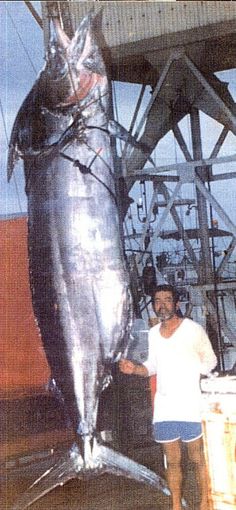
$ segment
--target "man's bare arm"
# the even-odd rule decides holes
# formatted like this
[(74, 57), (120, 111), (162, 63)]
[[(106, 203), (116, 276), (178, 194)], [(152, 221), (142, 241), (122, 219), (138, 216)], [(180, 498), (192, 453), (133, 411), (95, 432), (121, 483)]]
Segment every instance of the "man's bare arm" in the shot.
[(136, 375), (144, 377), (148, 377), (149, 374), (147, 368), (143, 365), (139, 365), (134, 363), (129, 360), (125, 359), (121, 359), (119, 363), (119, 367), (121, 372), (127, 374), (132, 375)]

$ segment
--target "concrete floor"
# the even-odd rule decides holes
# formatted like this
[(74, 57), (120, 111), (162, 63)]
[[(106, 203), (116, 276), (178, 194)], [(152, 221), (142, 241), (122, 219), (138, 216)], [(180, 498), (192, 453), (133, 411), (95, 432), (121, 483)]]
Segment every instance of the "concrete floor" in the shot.
[[(11, 510), (13, 504), (23, 492), (63, 454), (72, 445), (74, 438), (73, 434), (66, 426), (64, 414), (55, 400), (46, 395), (14, 401), (0, 401), (0, 510)], [(72, 479), (62, 487), (58, 487), (31, 506), (32, 510), (108, 510), (169, 510), (169, 498), (158, 491), (129, 479), (108, 474), (105, 474), (86, 480)], [(150, 433), (150, 422), (151, 410), (146, 397), (146, 390), (134, 385), (127, 392), (127, 382), (125, 381), (126, 392), (122, 391), (119, 393), (120, 417), (124, 416), (123, 424), (119, 418), (119, 440), (116, 439), (108, 445), (151, 469), (155, 472), (164, 477), (162, 448), (151, 440)], [(193, 470), (187, 462), (185, 451), (183, 450), (184, 484), (184, 495), (188, 502), (190, 510), (198, 510), (198, 495)], [(101, 414), (100, 423), (111, 422), (106, 406)], [(132, 401), (121, 405), (121, 396), (131, 395), (133, 389)], [(52, 447), (54, 450), (53, 457), (50, 452)], [(117, 423), (117, 413), (114, 422)], [(110, 404), (107, 409), (112, 409)]]
[[(104, 510), (130, 510), (138, 509), (155, 510), (168, 509), (168, 501), (165, 502), (163, 497), (147, 487), (138, 484), (127, 480), (121, 477), (117, 478), (109, 475), (105, 475), (89, 481), (72, 480), (64, 486), (56, 489), (34, 504), (32, 505), (32, 509), (44, 510), (48, 509), (67, 510), (97, 510), (102, 508)], [(19, 493), (17, 485), (14, 484), (7, 498), (2, 499), (2, 509), (10, 510), (12, 502), (16, 500)], [(24, 487), (19, 480), (21, 486), (20, 491)]]
[[(58, 487), (31, 506), (32, 510), (101, 510), (150, 510), (170, 510), (169, 498), (148, 486), (123, 477), (106, 474), (87, 480), (72, 479), (62, 487)], [(27, 459), (21, 456), (20, 463), (12, 465), (8, 461), (8, 468), (0, 472), (1, 488), (0, 506), (1, 510), (11, 510), (13, 504), (18, 498), (47, 468), (52, 460), (48, 457), (43, 458), (43, 451), (41, 459), (38, 451), (38, 458), (33, 456)], [(162, 476), (164, 475), (162, 464), (162, 453), (160, 447), (153, 442), (144, 447), (125, 451), (128, 456), (152, 469)], [(198, 495), (193, 473), (191, 466), (185, 463), (184, 470), (184, 495), (188, 502), (191, 510), (198, 510)], [(63, 449), (59, 450), (56, 455), (60, 456)], [(186, 461), (184, 450), (183, 457)]]

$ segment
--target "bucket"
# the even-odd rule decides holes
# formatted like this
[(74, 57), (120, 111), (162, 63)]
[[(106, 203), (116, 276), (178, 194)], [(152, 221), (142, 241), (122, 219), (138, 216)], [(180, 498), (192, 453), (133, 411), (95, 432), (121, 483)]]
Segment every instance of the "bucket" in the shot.
[(204, 443), (206, 459), (210, 481), (210, 494), (213, 510), (236, 510), (236, 377), (226, 376), (206, 379), (201, 380), (202, 398), (202, 415), (204, 435)]

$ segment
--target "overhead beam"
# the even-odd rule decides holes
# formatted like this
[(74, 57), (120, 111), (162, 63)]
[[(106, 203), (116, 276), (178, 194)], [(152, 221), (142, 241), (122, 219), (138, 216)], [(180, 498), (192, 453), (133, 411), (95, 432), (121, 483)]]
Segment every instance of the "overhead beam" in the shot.
[[(158, 96), (163, 86), (167, 76), (170, 68), (174, 60), (176, 60), (180, 58), (182, 54), (182, 50), (181, 52), (176, 51), (172, 53), (171, 53), (161, 74), (158, 80), (153, 92), (150, 100), (145, 110), (134, 134), (134, 136), (137, 140), (143, 127)], [(128, 150), (126, 156), (125, 160), (127, 160), (130, 154), (131, 150)], [(124, 155), (121, 156), (124, 157)]]
[(42, 18), (41, 18), (36, 10), (33, 6), (31, 1), (25, 0), (24, 1), (24, 2), (26, 6), (29, 10), (40, 27), (42, 30), (43, 28), (43, 22)]
[(178, 127), (178, 123), (186, 114), (191, 113), (191, 108), (200, 109), (217, 121), (222, 123), (225, 128), (220, 138), (217, 143), (214, 153), (218, 152), (226, 136), (227, 129), (236, 134), (236, 114), (235, 104), (232, 97), (227, 88), (219, 79), (212, 75), (205, 76), (196, 66), (192, 60), (186, 54), (184, 48), (180, 48), (171, 54), (158, 80), (152, 96), (139, 124), (134, 136), (146, 148), (145, 152), (138, 148), (129, 148), (126, 155), (126, 162), (127, 172), (130, 176), (133, 172), (138, 172), (138, 168), (143, 167), (160, 139), (171, 129), (172, 129), (179, 145), (187, 161), (191, 161), (192, 157)]
[(222, 118), (221, 120), (222, 124), (226, 125), (228, 129), (230, 129), (236, 135), (236, 117), (227, 105), (209, 82), (196, 66), (192, 60), (185, 54), (183, 57), (183, 59), (188, 67), (210, 97), (219, 109), (221, 113)]

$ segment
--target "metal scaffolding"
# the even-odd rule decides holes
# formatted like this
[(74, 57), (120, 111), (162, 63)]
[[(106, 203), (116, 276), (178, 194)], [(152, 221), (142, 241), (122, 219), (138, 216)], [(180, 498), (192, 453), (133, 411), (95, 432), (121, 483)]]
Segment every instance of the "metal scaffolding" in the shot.
[[(225, 313), (225, 305), (231, 303), (235, 312), (235, 301), (232, 294), (236, 285), (236, 276), (225, 277), (225, 269), (236, 246), (236, 225), (233, 217), (219, 201), (212, 190), (214, 183), (227, 180), (234, 183), (236, 175), (230, 164), (236, 160), (236, 152), (225, 155), (219, 155), (229, 133), (236, 136), (236, 109), (235, 102), (226, 84), (214, 75), (218, 71), (234, 68), (236, 60), (236, 6), (234, 2), (117, 2), (103, 2), (103, 32), (106, 43), (104, 53), (111, 80), (139, 84), (140, 92), (138, 99), (134, 99), (133, 112), (129, 131), (136, 143), (122, 142), (121, 147), (114, 145), (117, 177), (124, 179), (125, 186), (132, 197), (137, 183), (146, 187), (137, 204), (123, 195), (123, 206), (126, 210), (124, 234), (127, 256), (131, 275), (136, 314), (140, 316), (150, 311), (150, 296), (144, 293), (143, 269), (149, 265), (155, 268), (156, 281), (166, 281), (165, 271), (170, 274), (170, 267), (160, 268), (155, 262), (157, 249), (167, 237), (170, 219), (173, 227), (168, 239), (181, 239), (183, 247), (183, 259), (188, 260), (192, 277), (188, 282), (178, 277), (175, 282), (180, 289), (187, 288), (190, 301), (188, 311), (196, 306), (200, 292), (202, 303), (202, 322), (211, 324), (217, 337), (220, 364), (224, 369), (222, 336), (236, 344), (236, 322)], [(49, 32), (49, 9), (60, 9), (59, 14), (69, 35), (91, 6), (91, 2), (42, 2), (44, 32), (46, 45)], [(169, 165), (158, 165), (156, 152), (157, 144), (170, 132), (185, 161), (176, 161)], [(201, 118), (202, 112), (222, 126), (209, 157), (204, 157)], [(187, 215), (194, 211), (196, 222), (195, 228), (185, 229), (182, 210)], [(228, 243), (216, 264), (215, 243), (221, 236)], [(181, 128), (181, 120), (188, 117), (190, 144)], [(192, 196), (181, 196), (182, 190), (188, 184), (193, 190)], [(219, 173), (216, 167), (223, 163), (226, 171)], [(99, 2), (94, 2), (93, 9), (100, 10)], [(113, 86), (113, 104), (119, 110), (114, 93)], [(198, 249), (193, 248), (197, 239)], [(148, 98), (144, 106), (144, 97)], [(132, 220), (136, 209), (136, 218)], [(141, 224), (141, 232), (137, 231)]]

